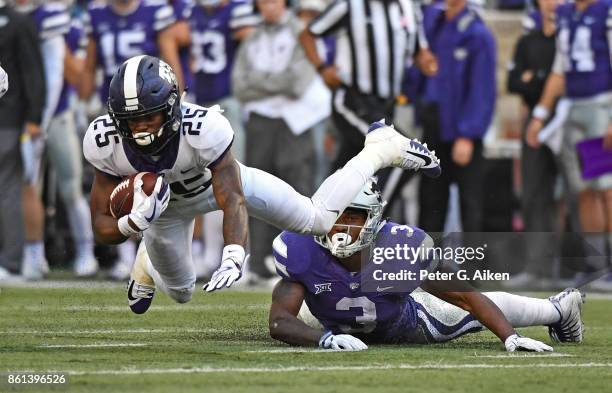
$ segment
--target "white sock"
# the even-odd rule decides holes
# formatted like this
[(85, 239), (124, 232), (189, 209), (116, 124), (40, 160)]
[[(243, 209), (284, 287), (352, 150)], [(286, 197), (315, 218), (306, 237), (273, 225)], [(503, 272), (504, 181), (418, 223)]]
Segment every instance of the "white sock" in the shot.
[(44, 252), (45, 252), (44, 248), (44, 244), (42, 240), (37, 241), (30, 241), (26, 242), (24, 251), (24, 255), (26, 255), (36, 261), (40, 261), (45, 258)]
[(118, 245), (117, 252), (118, 250), (118, 257), (119, 261), (123, 261), (124, 262), (129, 261), (133, 261), (135, 257), (136, 253), (136, 244), (132, 239), (128, 239), (128, 240)]
[(504, 292), (485, 292), (483, 294), (496, 304), (513, 327), (521, 327), (545, 325), (549, 325), (560, 321), (560, 314), (551, 302), (547, 299), (541, 299), (515, 295)]

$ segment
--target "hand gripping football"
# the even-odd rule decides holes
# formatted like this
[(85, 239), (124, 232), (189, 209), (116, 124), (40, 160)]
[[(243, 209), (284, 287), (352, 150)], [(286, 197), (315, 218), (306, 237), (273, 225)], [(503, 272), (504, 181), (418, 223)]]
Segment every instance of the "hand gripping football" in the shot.
[(135, 181), (142, 180), (143, 183), (142, 188), (144, 192), (148, 195), (152, 194), (158, 177), (157, 174), (149, 172), (141, 172), (125, 178), (115, 187), (110, 196), (110, 210), (113, 217), (118, 219), (130, 213), (132, 208), (134, 193), (134, 187)]

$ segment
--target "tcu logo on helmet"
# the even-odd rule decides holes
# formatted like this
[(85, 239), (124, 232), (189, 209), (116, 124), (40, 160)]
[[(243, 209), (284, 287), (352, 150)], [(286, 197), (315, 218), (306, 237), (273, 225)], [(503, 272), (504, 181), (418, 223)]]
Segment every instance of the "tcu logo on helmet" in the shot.
[(166, 63), (160, 60), (159, 63), (159, 73), (160, 77), (172, 84), (177, 84), (176, 78), (174, 73), (171, 67)]

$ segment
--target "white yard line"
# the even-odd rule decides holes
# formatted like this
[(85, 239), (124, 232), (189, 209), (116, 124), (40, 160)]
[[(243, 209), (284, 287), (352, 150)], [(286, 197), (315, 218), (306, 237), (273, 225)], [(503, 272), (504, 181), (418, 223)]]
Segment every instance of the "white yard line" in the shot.
[(207, 328), (198, 329), (174, 327), (173, 328), (155, 329), (104, 329), (82, 330), (14, 330), (0, 331), (0, 335), (80, 335), (103, 334), (114, 334), (131, 333), (142, 334), (161, 334), (184, 333), (219, 333), (224, 331), (223, 329)]
[(560, 353), (551, 352), (553, 353), (514, 353), (494, 355), (475, 355), (467, 356), (467, 358), (473, 357), (476, 358), (506, 359), (539, 358), (569, 357), (574, 357), (575, 355)]
[(47, 349), (48, 348), (95, 348), (118, 347), (141, 347), (146, 346), (149, 344), (141, 343), (99, 343), (95, 344), (61, 344), (53, 345), (45, 344), (37, 346), (37, 348)]
[[(94, 375), (131, 375), (154, 374), (196, 374), (219, 373), (276, 373), (299, 372), (360, 371), (387, 370), (430, 370), (497, 369), (556, 368), (612, 368), (612, 363), (546, 363), (506, 365), (482, 364), (450, 364), (435, 363), (431, 364), (389, 364), (362, 366), (322, 366), (278, 367), (271, 368), (265, 367), (244, 368), (240, 367), (215, 368), (211, 367), (177, 368), (125, 369), (114, 369), (85, 371), (79, 370), (57, 370), (51, 371), (45, 370), (45, 372), (62, 372), (73, 376)], [(28, 370), (24, 372), (39, 372), (41, 371)]]
[[(237, 310), (257, 310), (268, 309), (270, 305), (264, 304), (229, 304), (186, 304), (164, 305), (152, 305), (148, 312), (184, 311), (202, 311)], [(0, 306), (0, 310), (5, 309), (15, 309), (33, 312), (56, 311), (79, 312), (129, 312), (128, 304), (119, 306), (119, 305), (100, 306), (90, 305), (76, 305), (56, 307), (52, 304), (44, 306)]]

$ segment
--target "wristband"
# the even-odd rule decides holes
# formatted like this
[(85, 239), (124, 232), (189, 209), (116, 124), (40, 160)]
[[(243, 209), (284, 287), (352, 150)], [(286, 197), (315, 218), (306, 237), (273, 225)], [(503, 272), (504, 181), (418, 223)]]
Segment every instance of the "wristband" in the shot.
[(543, 121), (547, 119), (549, 116), (549, 110), (545, 107), (542, 105), (538, 105), (533, 109), (532, 114), (532, 116)]
[(129, 237), (137, 234), (141, 232), (139, 231), (134, 229), (129, 223), (129, 217), (130, 216), (126, 215), (118, 219), (118, 228), (119, 230), (124, 236)]
[(246, 254), (244, 248), (240, 245), (235, 244), (231, 244), (223, 247), (222, 257), (222, 261), (230, 259), (236, 264), (237, 268), (241, 270), (245, 259)]
[(333, 335), (332, 331), (328, 331), (324, 333), (319, 340), (319, 347), (321, 348), (325, 348), (325, 341), (330, 337)]

